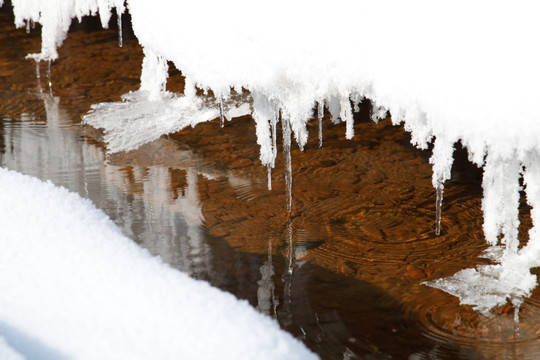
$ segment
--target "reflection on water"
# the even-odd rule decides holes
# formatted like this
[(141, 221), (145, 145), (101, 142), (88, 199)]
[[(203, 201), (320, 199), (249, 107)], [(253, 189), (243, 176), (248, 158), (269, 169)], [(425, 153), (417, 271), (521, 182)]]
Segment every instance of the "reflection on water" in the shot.
[[(479, 173), (467, 163), (465, 152), (458, 150), (452, 178), (445, 188), (441, 237), (434, 236), (433, 227), (435, 193), (431, 186), (431, 170), (425, 154), (412, 148), (405, 133), (384, 121), (377, 125), (369, 121), (370, 104), (363, 104), (362, 112), (356, 118), (354, 141), (344, 141), (344, 128), (328, 126), (328, 118), (324, 118), (324, 146), (319, 149), (319, 139), (314, 135), (302, 153), (292, 146), (293, 189), (294, 205), (290, 217), (286, 209), (286, 182), (283, 175), (284, 160), (278, 158), (272, 176), (273, 191), (267, 191), (267, 172), (258, 162), (258, 150), (251, 118), (236, 119), (221, 129), (219, 120), (160, 139), (131, 152), (106, 156), (98, 132), (79, 125), (79, 117), (91, 105), (124, 92), (117, 87), (130, 88), (131, 80), (105, 65), (120, 59), (130, 72), (137, 72), (139, 49), (126, 40), (119, 56), (115, 49), (116, 33), (75, 32), (65, 41), (65, 52), (52, 69), (54, 91), (36, 86), (33, 64), (22, 61), (31, 46), (40, 46), (38, 41), (15, 34), (1, 11), (0, 34), (0, 44), (10, 45), (0, 63), (0, 113), (0, 166), (47, 179), (89, 198), (116, 222), (125, 234), (174, 267), (248, 300), (253, 306), (272, 317), (325, 359), (536, 359), (540, 353), (540, 307), (538, 291), (522, 305), (519, 328), (514, 327), (512, 306), (499, 308), (486, 317), (458, 304), (456, 298), (420, 284), (424, 281), (450, 275), (463, 268), (476, 265), (485, 246), (481, 226)], [(96, 71), (91, 77), (84, 69), (89, 56)], [(181, 75), (172, 71), (170, 82), (181, 84)], [(98, 89), (80, 84), (97, 84), (105, 76), (107, 80)], [(311, 125), (311, 134), (317, 134), (319, 123)], [(87, 55), (94, 50), (100, 57)]]
[(260, 266), (259, 270), (262, 278), (257, 282), (258, 286), (257, 293), (257, 309), (263, 313), (275, 317), (277, 316), (277, 307), (280, 303), (275, 294), (275, 286), (273, 278), (275, 274), (274, 265), (272, 258), (272, 240), (271, 237), (268, 241), (268, 259)]
[[(259, 181), (241, 170), (227, 170), (202, 157), (184, 143), (165, 138), (130, 153), (106, 157), (101, 146), (91, 139), (87, 129), (75, 124), (61, 105), (60, 98), (39, 89), (27, 95), (37, 97), (43, 104), (45, 117), (22, 111), (18, 118), (3, 118), (1, 136), (3, 145), (2, 166), (47, 179), (89, 198), (112, 217), (125, 234), (173, 266), (247, 299), (262, 312), (276, 318), (284, 329), (288, 330), (326, 358), (354, 359), (370, 353), (374, 358), (405, 358), (416, 359), (439, 358), (498, 358), (504, 348), (504, 358), (518, 358), (540, 352), (536, 322), (522, 322), (519, 330), (514, 328), (513, 316), (504, 314), (487, 318), (458, 306), (453, 300), (417, 285), (427, 272), (405, 258), (419, 256), (425, 260), (436, 247), (411, 245), (411, 251), (403, 251), (405, 245), (413, 240), (392, 239), (392, 228), (385, 224), (385, 203), (371, 204), (366, 201), (354, 212), (342, 204), (348, 201), (336, 195), (326, 195), (309, 207), (301, 193), (297, 198), (299, 211), (289, 218), (278, 190), (267, 192), (264, 175)], [(522, 319), (538, 319), (540, 308), (530, 302), (523, 307)], [(376, 224), (385, 234), (375, 234), (368, 214), (371, 210), (381, 217)], [(391, 216), (393, 227), (403, 231), (397, 217), (407, 215), (399, 211)], [(226, 224), (229, 230), (220, 237), (213, 234), (220, 224)], [(364, 211), (363, 221), (340, 219), (347, 214), (356, 216)], [(314, 197), (329, 190), (327, 186), (309, 190)], [(261, 216), (242, 206), (253, 203)], [(277, 180), (283, 195), (285, 184)], [(301, 173), (296, 182), (303, 184)], [(411, 191), (405, 190), (404, 195), (411, 196)], [(222, 206), (217, 213), (211, 209)]]
[[(46, 121), (36, 119), (34, 114), (22, 113), (19, 119), (3, 118), (2, 136), (5, 149), (2, 155), (2, 166), (54, 182), (92, 200), (120, 225), (124, 233), (172, 265), (197, 277), (209, 277), (212, 269), (211, 255), (202, 233), (203, 219), (197, 184), (199, 175), (210, 177), (216, 176), (202, 172), (191, 166), (180, 166), (174, 169), (161, 166), (138, 167), (117, 165), (107, 162), (102, 148), (86, 141), (80, 141), (83, 137), (82, 128), (74, 124), (60, 104), (60, 99), (39, 88), (35, 94), (42, 101), (46, 112)], [(171, 191), (172, 173), (184, 172), (185, 186)]]

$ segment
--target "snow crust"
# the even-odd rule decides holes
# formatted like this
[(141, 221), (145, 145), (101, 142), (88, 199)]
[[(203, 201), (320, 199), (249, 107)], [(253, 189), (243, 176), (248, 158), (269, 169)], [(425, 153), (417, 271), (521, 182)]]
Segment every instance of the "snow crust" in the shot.
[(0, 285), (0, 357), (15, 359), (216, 359), (311, 359), (316, 357), (297, 340), (281, 330), (275, 321), (257, 312), (248, 303), (171, 268), (123, 236), (121, 232), (103, 212), (95, 208), (91, 202), (52, 184), (39, 181), (35, 178), (0, 168)]
[[(129, 151), (158, 138), (163, 135), (178, 131), (188, 126), (194, 126), (199, 123), (213, 120), (220, 116), (220, 102), (210, 99), (203, 99), (199, 97), (173, 94), (169, 92), (162, 94), (158, 102), (151, 100), (151, 91), (140, 90), (123, 95), (123, 102), (92, 104), (92, 109), (83, 118), (84, 122), (95, 127), (105, 129), (104, 139), (107, 143), (109, 152)], [(223, 116), (230, 119), (251, 113), (251, 105), (245, 101), (240, 103), (232, 99), (227, 99), (223, 104)]]
[[(540, 70), (540, 51), (534, 45), (540, 32), (537, 3), (531, 0), (483, 2), (414, 0), (405, 2), (396, 0), (315, 2), (278, 0), (266, 3), (243, 0), (194, 2), (171, 0), (127, 0), (134, 31), (145, 51), (139, 91), (127, 95), (122, 103), (97, 105), (86, 118), (86, 122), (105, 129), (113, 151), (128, 150), (165, 133), (224, 114), (223, 102), (231, 98), (231, 88), (238, 94), (247, 89), (261, 149), (260, 160), (271, 169), (276, 155), (275, 125), (281, 120), (285, 134), (290, 129), (301, 149), (309, 136), (305, 125), (317, 107), (319, 115), (325, 106), (334, 122), (346, 122), (346, 138), (354, 136), (353, 111), (363, 99), (370, 99), (374, 105), (373, 119), (377, 121), (391, 112), (393, 124), (401, 124), (411, 133), (413, 144), (425, 150), (435, 138), (432, 158), (434, 185), (437, 189), (437, 206), (440, 211), (445, 179), (449, 179), (454, 145), (459, 140), (468, 151), (471, 161), (485, 169), (483, 210), (486, 240), (491, 245), (500, 248), (497, 267), (470, 270), (458, 282), (471, 284), (472, 289), (483, 288), (473, 300), (460, 296), (464, 302), (482, 304), (484, 294), (498, 294), (492, 304), (528, 295), (537, 282), (528, 270), (535, 262), (540, 240), (538, 232), (538, 178), (536, 169), (540, 147)], [(19, 0), (14, 2), (17, 26), (22, 26), (25, 19), (42, 22), (43, 26), (43, 49), (37, 59), (54, 59), (56, 54), (52, 49), (63, 40), (69, 18), (97, 11), (92, 1), (55, 1)], [(518, 225), (519, 178), (523, 172), (527, 200), (533, 207), (534, 226), (527, 246), (518, 251), (517, 231)], [(167, 59), (186, 75), (187, 89), (184, 95), (171, 95), (165, 91)], [(194, 98), (194, 86), (213, 91), (216, 101), (209, 107)], [(117, 1), (103, 0), (99, 8), (102, 18), (107, 19), (111, 8), (123, 9)], [(456, 294), (453, 279), (429, 283)], [(525, 281), (510, 283), (500, 280), (509, 274)], [(238, 103), (234, 108), (247, 112), (247, 108)]]

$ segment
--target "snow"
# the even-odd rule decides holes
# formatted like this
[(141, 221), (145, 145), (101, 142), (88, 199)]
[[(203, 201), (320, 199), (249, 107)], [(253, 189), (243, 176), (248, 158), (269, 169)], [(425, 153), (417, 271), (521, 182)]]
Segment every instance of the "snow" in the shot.
[[(539, 244), (537, 207), (538, 203), (536, 165), (540, 148), (540, 87), (540, 51), (534, 45), (540, 32), (537, 3), (531, 0), (482, 2), (413, 0), (405, 2), (396, 0), (318, 2), (277, 0), (270, 3), (256, 3), (246, 0), (191, 2), (172, 0), (127, 0), (134, 31), (144, 49), (140, 90), (126, 95), (122, 103), (96, 105), (84, 119), (87, 123), (105, 130), (111, 151), (129, 150), (160, 135), (221, 116), (221, 101), (229, 102), (230, 115), (252, 113), (256, 123), (261, 162), (271, 169), (275, 162), (276, 150), (273, 128), (279, 119), (286, 130), (290, 128), (299, 147), (303, 149), (308, 137), (306, 123), (323, 103), (333, 120), (346, 122), (346, 138), (354, 136), (351, 100), (355, 108), (365, 97), (374, 103), (373, 119), (377, 121), (390, 112), (394, 124), (401, 124), (410, 132), (413, 144), (424, 150), (435, 139), (433, 155), (433, 182), (437, 190), (437, 233), (444, 185), (450, 174), (454, 144), (459, 141), (467, 148), (471, 161), (485, 168), (483, 209), (486, 240), (490, 245), (503, 247), (497, 261), (504, 271), (480, 268), (458, 282), (476, 284), (480, 274), (496, 279), (479, 294), (499, 294), (493, 303), (503, 304), (507, 297), (518, 299), (529, 294), (536, 283), (528, 268)], [(57, 57), (55, 47), (62, 43), (70, 18), (99, 10), (102, 20), (108, 18), (113, 7), (123, 11), (122, 5), (112, 0), (98, 2), (80, 0), (43, 2), (18, 0), (13, 2), (17, 26), (23, 26), (25, 20), (38, 21), (43, 25), (42, 53), (33, 57), (40, 61)], [(519, 179), (523, 171), (527, 185), (524, 190), (533, 209), (534, 228), (530, 232), (529, 244), (519, 251), (517, 245)], [(165, 91), (167, 61), (171, 61), (186, 77), (186, 90), (183, 96)], [(510, 272), (526, 279), (517, 290), (500, 279)], [(213, 91), (214, 101), (195, 98), (195, 87)], [(437, 286), (449, 291), (442, 280)], [(288, 169), (288, 186), (293, 183)]]
[(101, 22), (103, 27), (107, 29), (111, 14), (111, 9), (115, 8), (119, 14), (124, 13), (124, 0), (49, 0), (45, 1), (37, 0), (12, 0), (13, 9), (15, 17), (15, 23), (17, 27), (25, 27), (30, 23), (40, 23), (42, 26), (42, 47), (40, 53), (27, 55), (37, 61), (46, 60), (54, 60), (58, 58), (57, 47), (61, 46), (67, 35), (72, 19), (76, 18), (80, 20), (83, 16), (90, 15), (95, 15), (99, 13)]
[(300, 342), (281, 330), (275, 321), (255, 311), (248, 303), (173, 269), (126, 238), (103, 212), (95, 208), (91, 202), (48, 182), (0, 168), (0, 275), (0, 289), (0, 357), (16, 359), (26, 358), (57, 359), (195, 359), (251, 359), (316, 358)]
[(0, 337), (0, 358), (6, 360), (24, 360), (24, 357), (19, 353), (9, 346), (6, 340), (2, 337)]

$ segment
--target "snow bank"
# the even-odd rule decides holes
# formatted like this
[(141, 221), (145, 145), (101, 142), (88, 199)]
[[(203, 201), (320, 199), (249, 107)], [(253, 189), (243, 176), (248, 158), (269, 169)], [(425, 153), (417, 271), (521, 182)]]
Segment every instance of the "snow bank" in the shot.
[(281, 330), (276, 322), (256, 312), (249, 304), (171, 268), (123, 236), (120, 231), (104, 213), (94, 207), (91, 202), (50, 183), (44, 183), (34, 178), (0, 168), (0, 289), (0, 355), (8, 358), (73, 359), (304, 359), (316, 358), (300, 342)]
[(81, 19), (85, 15), (95, 15), (99, 13), (101, 22), (103, 27), (107, 28), (110, 20), (112, 8), (116, 8), (117, 13), (120, 14), (124, 12), (124, 0), (49, 0), (45, 1), (39, 0), (12, 0), (13, 9), (15, 17), (15, 25), (18, 27), (26, 27), (28, 31), (33, 22), (42, 24), (42, 44), (41, 53), (29, 54), (29, 57), (33, 58), (37, 61), (46, 60), (48, 61), (58, 59), (57, 47), (61, 46), (66, 36), (73, 18)]
[[(306, 123), (313, 115), (314, 109), (326, 107), (335, 122), (346, 121), (346, 138), (354, 136), (353, 109), (366, 97), (376, 106), (372, 117), (376, 121), (390, 112), (394, 123), (403, 125), (412, 134), (412, 143), (424, 150), (433, 139), (433, 183), (437, 190), (437, 222), (439, 218), (444, 184), (450, 175), (454, 144), (459, 140), (467, 148), (472, 162), (485, 167), (483, 208), (486, 239), (492, 246), (502, 246), (503, 254), (496, 259), (507, 269), (531, 265), (531, 249), (540, 248), (538, 230), (532, 229), (529, 245), (519, 252), (517, 246), (519, 181), (523, 168), (529, 180), (525, 189), (530, 205), (537, 204), (535, 165), (540, 149), (540, 70), (540, 52), (536, 46), (540, 25), (536, 18), (538, 4), (533, 0), (488, 2), (411, 0), (349, 1), (318, 2), (277, 0), (265, 3), (242, 0), (196, 2), (171, 0), (127, 0), (134, 30), (145, 52), (139, 92), (128, 95), (123, 103), (98, 105), (85, 119), (89, 124), (104, 128), (113, 151), (129, 149), (141, 143), (149, 132), (148, 142), (157, 136), (156, 124), (164, 117), (170, 125), (162, 127), (163, 132), (174, 131), (225, 112), (223, 103), (230, 99), (232, 88), (237, 93), (249, 90), (263, 164), (272, 167), (276, 156), (275, 126), (281, 120), (287, 145), (291, 131), (301, 149), (307, 141)], [(30, 0), (14, 2), (18, 26), (24, 18), (44, 23), (44, 43), (51, 43), (48, 34), (64, 22), (51, 14), (58, 8), (75, 9), (73, 4), (84, 5), (82, 12), (93, 12), (91, 2), (65, 1), (62, 8), (55, 1), (44, 5)], [(165, 90), (167, 60), (173, 61), (186, 77), (186, 95), (169, 95)], [(497, 294), (496, 304), (506, 302), (506, 296), (519, 298), (530, 293), (534, 286), (531, 280), (518, 290), (504, 286), (485, 290)], [(216, 100), (207, 107), (193, 107), (194, 99), (194, 86), (213, 91)], [(54, 58), (53, 45), (44, 46), (41, 59)], [(113, 0), (102, 0), (104, 12), (117, 5)], [(178, 113), (177, 118), (159, 107), (172, 109), (171, 98)], [(118, 118), (139, 120), (118, 126)], [(57, 45), (66, 33), (56, 29)], [(500, 279), (502, 272), (489, 272), (491, 278)], [(80, 14), (70, 9), (62, 19)], [(289, 188), (292, 181), (289, 168), (287, 172)], [(534, 278), (526, 269), (528, 280)], [(35, 14), (41, 9), (41, 18)]]
[(24, 358), (21, 354), (17, 352), (11, 347), (7, 344), (6, 340), (2, 337), (0, 337), (0, 359), (9, 360), (24, 360)]

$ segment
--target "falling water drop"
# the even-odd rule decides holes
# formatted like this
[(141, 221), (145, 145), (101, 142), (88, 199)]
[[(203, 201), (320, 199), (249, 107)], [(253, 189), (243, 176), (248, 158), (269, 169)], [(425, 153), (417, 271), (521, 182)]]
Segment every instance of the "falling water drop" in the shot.
[(436, 189), (436, 226), (435, 233), (438, 237), (440, 235), (441, 229), (442, 208), (443, 194), (444, 185), (440, 182), (439, 182)]
[(288, 117), (284, 116), (281, 118), (283, 133), (283, 154), (284, 158), (285, 178), (286, 186), (287, 208), (288, 212), (290, 213), (292, 209), (292, 174), (291, 155), (290, 151), (291, 141), (291, 132), (290, 121)]

